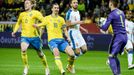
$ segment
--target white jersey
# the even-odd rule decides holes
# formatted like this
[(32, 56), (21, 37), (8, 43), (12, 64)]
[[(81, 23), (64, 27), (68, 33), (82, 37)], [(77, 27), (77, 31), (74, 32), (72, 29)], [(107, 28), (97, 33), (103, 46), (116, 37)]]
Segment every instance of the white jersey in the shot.
[[(79, 21), (80, 21), (80, 15), (79, 11), (74, 11), (71, 9), (69, 9), (66, 15), (66, 20), (68, 20), (72, 22)], [(72, 27), (74, 28), (71, 27), (72, 30), (73, 28), (79, 30), (80, 26), (80, 24), (77, 24)]]
[[(72, 48), (74, 49), (82, 47), (84, 45), (86, 45), (86, 43), (80, 31), (80, 24), (76, 24), (76, 25), (71, 26), (71, 28), (69, 28), (68, 33), (71, 40), (70, 45), (71, 43)], [(68, 11), (66, 15), (66, 20), (73, 22), (80, 21), (80, 15), (79, 11), (74, 11), (71, 9), (69, 10)]]
[(125, 21), (127, 34), (128, 38), (128, 39), (127, 43), (125, 47), (127, 50), (132, 49), (133, 49), (133, 44), (132, 44), (134, 37), (133, 38), (134, 27), (134, 23), (133, 22), (126, 19)]
[(125, 19), (126, 28), (128, 39), (132, 41), (134, 37), (133, 38), (134, 27), (134, 23), (132, 21), (126, 20)]

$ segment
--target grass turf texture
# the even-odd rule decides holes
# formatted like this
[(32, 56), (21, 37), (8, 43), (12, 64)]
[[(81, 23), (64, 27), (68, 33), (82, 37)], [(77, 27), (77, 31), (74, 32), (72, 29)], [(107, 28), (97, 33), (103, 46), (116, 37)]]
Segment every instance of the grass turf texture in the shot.
[[(107, 66), (106, 64), (107, 56), (108, 56), (107, 52), (101, 51), (89, 51), (84, 55), (80, 56), (76, 61), (75, 63), (76, 73), (75, 75), (112, 75), (111, 69), (110, 71), (108, 64)], [(13, 48), (0, 48), (0, 75), (22, 75), (23, 69), (23, 64), (21, 59), (20, 50), (21, 49)], [(30, 68), (29, 69), (29, 74), (27, 75), (44, 75), (45, 73), (45, 71), (43, 67), (42, 63), (38, 57), (36, 51), (32, 49), (28, 49), (27, 53), (28, 55), (29, 64)], [(50, 51), (51, 50), (45, 49), (43, 49), (44, 52), (47, 58), (50, 69), (50, 71), (51, 75), (60, 75), (60, 73), (54, 61), (54, 57)], [(119, 56), (121, 63), (121, 67), (122, 75), (134, 75), (134, 69), (132, 70), (128, 70), (127, 61), (127, 56), (126, 54), (122, 56)], [(61, 59), (63, 63), (64, 68), (66, 68), (67, 62), (67, 55), (62, 53), (61, 54)], [(70, 73), (66, 72), (66, 75), (73, 75)]]

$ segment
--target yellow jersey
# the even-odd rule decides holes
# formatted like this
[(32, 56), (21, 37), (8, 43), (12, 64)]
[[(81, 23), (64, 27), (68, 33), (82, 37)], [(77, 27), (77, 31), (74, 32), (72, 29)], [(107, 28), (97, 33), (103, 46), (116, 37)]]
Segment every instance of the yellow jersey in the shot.
[(26, 37), (35, 37), (39, 36), (38, 29), (34, 27), (33, 28), (33, 24), (34, 24), (39, 20), (41, 23), (39, 25), (45, 24), (42, 22), (44, 22), (44, 18), (40, 12), (36, 10), (31, 10), (33, 11), (27, 11), (20, 13), (19, 17), (16, 24), (13, 32), (15, 32), (16, 33), (20, 26), (21, 24), (21, 36)]
[[(45, 24), (44, 25), (46, 26), (48, 37), (48, 41), (52, 40), (53, 39), (59, 38), (63, 38), (63, 32), (62, 28), (65, 24), (65, 22), (64, 18), (60, 17), (61, 16), (53, 17), (50, 15), (49, 15), (45, 17), (44, 22)], [(42, 25), (37, 25), (40, 26), (44, 26)]]

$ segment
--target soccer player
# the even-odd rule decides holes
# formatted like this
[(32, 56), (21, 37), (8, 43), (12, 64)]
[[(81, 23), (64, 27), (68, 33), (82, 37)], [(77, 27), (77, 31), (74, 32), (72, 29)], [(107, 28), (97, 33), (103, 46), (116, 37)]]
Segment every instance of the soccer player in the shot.
[[(74, 52), (70, 46), (69, 45), (67, 41), (65, 41), (65, 39), (63, 37), (63, 31), (64, 33), (68, 40), (69, 40), (69, 39), (66, 27), (65, 20), (61, 17), (58, 15), (59, 11), (59, 5), (57, 3), (53, 3), (52, 6), (51, 11), (52, 9), (52, 14), (45, 17), (44, 24), (45, 25), (34, 25), (34, 27), (40, 27), (45, 26), (47, 30), (48, 38), (48, 44), (55, 58), (55, 62), (58, 67), (60, 71), (61, 75), (65, 75), (65, 71), (62, 64), (60, 57), (60, 53), (58, 52), (62, 52), (65, 53), (69, 55), (69, 59), (68, 59), (70, 67), (71, 66), (72, 66), (74, 62), (74, 56), (75, 58)], [(73, 70), (73, 67), (70, 68)]]
[(133, 38), (134, 24), (131, 20), (130, 22), (131, 17), (129, 16), (129, 12), (130, 12), (132, 11), (127, 11), (126, 18), (128, 19), (125, 20), (126, 28), (128, 39), (127, 43), (125, 47), (127, 51), (128, 55), (128, 69), (133, 69), (134, 68), (134, 64), (132, 64), (133, 60), (133, 46), (132, 42)]
[(127, 36), (125, 26), (125, 16), (123, 12), (124, 11), (122, 11), (117, 8), (118, 2), (118, 0), (110, 0), (109, 3), (109, 8), (111, 9), (111, 13), (109, 14), (107, 19), (105, 23), (106, 24), (104, 24), (101, 26), (99, 27), (103, 30), (106, 31), (111, 23), (114, 32), (113, 34), (113, 38), (110, 45), (109, 56), (109, 64), (112, 71), (114, 75), (120, 75), (121, 73), (120, 67), (120, 63), (117, 56), (120, 52), (120, 54), (122, 53), (127, 42)]
[(68, 32), (70, 39), (71, 37), (71, 42), (70, 43), (75, 52), (75, 55), (78, 56), (82, 54), (85, 54), (87, 51), (87, 46), (85, 41), (80, 31), (80, 29), (81, 29), (87, 33), (89, 32), (84, 28), (81, 26), (79, 25), (84, 24), (84, 21), (81, 21), (80, 18), (80, 14), (77, 8), (78, 6), (78, 1), (76, 0), (71, 0), (70, 3), (70, 4), (72, 8), (68, 10), (68, 12), (66, 14), (66, 22), (69, 28)]
[(45, 70), (45, 74), (48, 75), (49, 75), (49, 68), (47, 62), (46, 57), (43, 52), (41, 46), (42, 48), (41, 40), (39, 36), (38, 29), (37, 29), (34, 27), (33, 26), (37, 20), (41, 21), (41, 23), (39, 25), (45, 24), (42, 22), (44, 21), (44, 17), (42, 15), (39, 11), (31, 9), (33, 8), (34, 5), (35, 7), (35, 1), (33, 0), (25, 0), (24, 4), (25, 10), (24, 12), (20, 13), (18, 20), (12, 33), (12, 36), (15, 37), (15, 34), (21, 25), (22, 30), (21, 33), (21, 54), (24, 65), (24, 71), (23, 75), (27, 75), (28, 73), (29, 66), (28, 63), (27, 52), (26, 52), (28, 47), (30, 46), (28, 45), (32, 45), (37, 52), (38, 56), (42, 59), (41, 60), (43, 63)]

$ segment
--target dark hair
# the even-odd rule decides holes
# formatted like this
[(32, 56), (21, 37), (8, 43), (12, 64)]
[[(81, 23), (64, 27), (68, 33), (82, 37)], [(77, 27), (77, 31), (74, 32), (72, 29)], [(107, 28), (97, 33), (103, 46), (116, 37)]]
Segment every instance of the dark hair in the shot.
[(53, 2), (51, 6), (51, 10), (52, 9), (54, 5), (60, 5), (58, 3), (54, 2)]
[(69, 0), (69, 4), (71, 4), (73, 0)]
[(110, 3), (111, 1), (114, 7), (118, 7), (118, 4), (119, 0), (110, 0)]
[[(69, 4), (71, 4), (73, 0), (69, 0)], [(77, 0), (77, 1), (78, 1), (79, 0)]]

